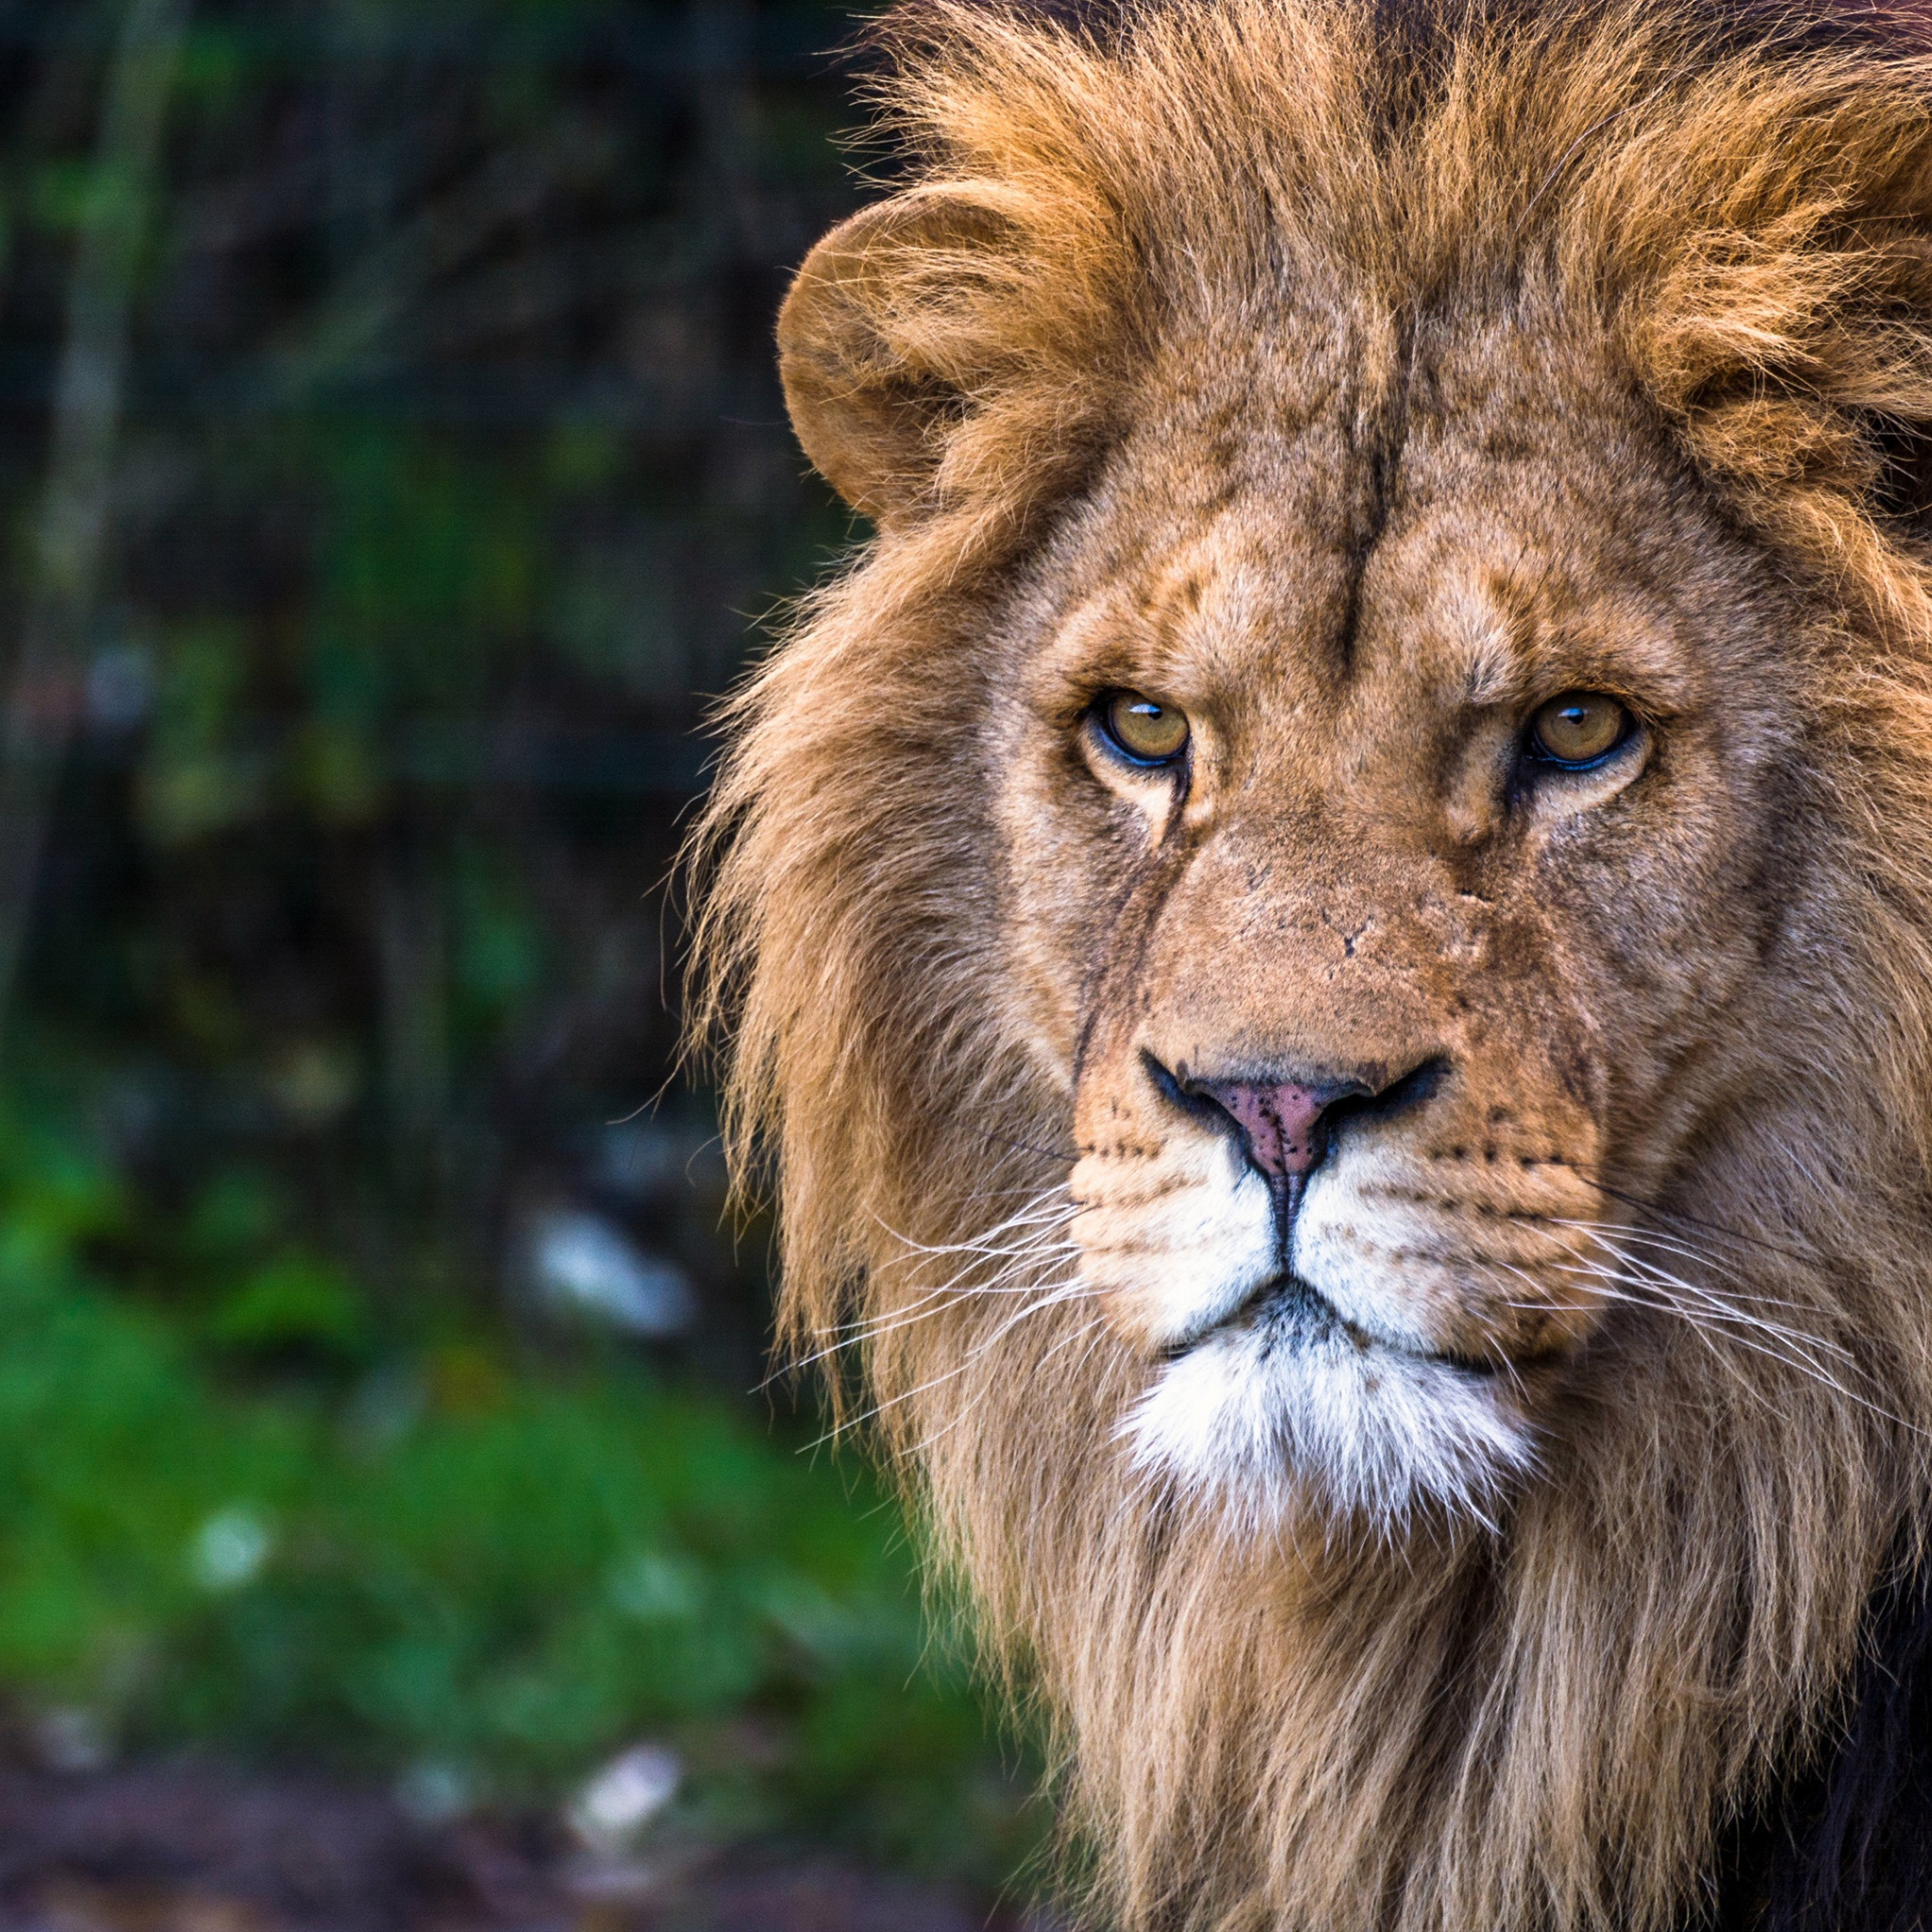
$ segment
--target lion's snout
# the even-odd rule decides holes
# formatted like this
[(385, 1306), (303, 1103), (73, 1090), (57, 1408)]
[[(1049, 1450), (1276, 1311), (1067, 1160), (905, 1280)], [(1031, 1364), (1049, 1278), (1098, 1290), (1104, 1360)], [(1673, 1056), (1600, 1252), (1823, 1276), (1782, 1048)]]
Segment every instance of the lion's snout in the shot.
[[(1593, 1251), (1595, 1134), (1584, 1118), (1522, 1104), (1527, 1069), (1500, 1042), (1374, 1058), (1203, 1051), (1195, 1030), (1187, 1054), (1158, 1052), (1144, 1032), (1096, 1057), (1083, 1083), (1081, 1156), (1072, 1177), (1080, 1277), (1111, 1328), (1147, 1360), (1154, 1378), (1133, 1426), (1139, 1453), (1193, 1485), (1253, 1496), (1273, 1487), (1267, 1470), (1353, 1470), (1345, 1442), (1385, 1444), (1366, 1464), (1386, 1506), (1423, 1491), (1468, 1495), (1526, 1456), (1523, 1375), (1569, 1354), (1592, 1331), (1607, 1301)], [(1369, 1501), (1352, 1474), (1337, 1478), (1357, 1502)]]
[(1289, 1271), (1294, 1222), (1312, 1173), (1329, 1157), (1340, 1132), (1350, 1119), (1384, 1119), (1420, 1108), (1440, 1083), (1447, 1063), (1436, 1055), (1392, 1075), (1383, 1063), (1295, 1063), (1207, 1073), (1190, 1070), (1185, 1060), (1171, 1068), (1143, 1047), (1141, 1058), (1157, 1095), (1173, 1110), (1230, 1137), (1241, 1160), (1264, 1182), (1272, 1209), (1274, 1237), (1282, 1274)]

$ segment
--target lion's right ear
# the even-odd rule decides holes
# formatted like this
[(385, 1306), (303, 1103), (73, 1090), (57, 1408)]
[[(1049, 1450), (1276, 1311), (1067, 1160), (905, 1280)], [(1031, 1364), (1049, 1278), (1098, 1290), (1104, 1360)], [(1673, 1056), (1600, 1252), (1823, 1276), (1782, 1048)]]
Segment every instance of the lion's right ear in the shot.
[(988, 202), (937, 187), (911, 191), (858, 212), (822, 238), (804, 262), (782, 307), (777, 328), (781, 375), (793, 427), (810, 461), (851, 507), (883, 524), (903, 521), (929, 498), (950, 433), (968, 411), (969, 396), (994, 374), (986, 362), (1002, 360), (995, 312), (1017, 266), (1013, 226)]

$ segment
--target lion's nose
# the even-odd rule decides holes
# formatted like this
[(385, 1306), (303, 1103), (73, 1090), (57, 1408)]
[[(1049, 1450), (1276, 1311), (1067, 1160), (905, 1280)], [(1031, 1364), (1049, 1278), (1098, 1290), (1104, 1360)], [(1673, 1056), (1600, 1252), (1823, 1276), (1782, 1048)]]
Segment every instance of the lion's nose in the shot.
[(1144, 1048), (1141, 1061), (1156, 1087), (1177, 1107), (1233, 1129), (1248, 1162), (1292, 1204), (1299, 1196), (1301, 1184), (1328, 1153), (1340, 1113), (1372, 1113), (1383, 1119), (1424, 1103), (1449, 1073), (1449, 1061), (1440, 1054), (1421, 1059), (1398, 1074), (1381, 1065), (1362, 1063), (1347, 1069), (1296, 1067), (1293, 1080), (1233, 1073), (1205, 1076), (1181, 1063), (1172, 1070)]
[(1312, 1083), (1203, 1080), (1189, 1083), (1191, 1092), (1210, 1101), (1232, 1119), (1239, 1128), (1249, 1161), (1271, 1180), (1305, 1176), (1325, 1153), (1324, 1117), (1339, 1100), (1373, 1094), (1374, 1088), (1359, 1079), (1331, 1079)]

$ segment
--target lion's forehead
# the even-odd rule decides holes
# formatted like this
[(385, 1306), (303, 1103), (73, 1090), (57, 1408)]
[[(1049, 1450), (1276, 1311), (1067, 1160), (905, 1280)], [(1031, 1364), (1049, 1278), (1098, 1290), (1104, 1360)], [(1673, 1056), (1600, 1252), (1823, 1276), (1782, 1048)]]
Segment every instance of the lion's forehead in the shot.
[(1369, 368), (1350, 371), (1347, 350), (1327, 342), (1301, 364), (1279, 345), (1244, 357), (1181, 342), (1154, 358), (1123, 434), (1042, 573), (1058, 608), (1044, 669), (1062, 678), (1093, 665), (1126, 681), (1167, 678), (1175, 702), (1212, 695), (1321, 711), (1325, 729), (1351, 711), (1358, 724), (1387, 720), (1386, 680), (1427, 684), (1441, 704), (1506, 702), (1552, 675), (1620, 672), (1670, 709), (1690, 703), (1713, 666), (1748, 650), (1748, 633), (1702, 623), (1703, 609), (1737, 573), (1733, 548), (1702, 497), (1687, 490), (1603, 353), (1511, 357), (1511, 342), (1487, 325), (1467, 325), (1455, 336), (1411, 347), (1399, 371), (1379, 368), (1391, 351), (1372, 336), (1355, 351)]
[(1284, 511), (1277, 495), (1244, 491), (1188, 525), (1144, 535), (1136, 556), (1069, 575), (1067, 608), (1032, 648), (1027, 668), (1036, 686), (1058, 695), (1110, 684), (1147, 689), (1195, 712), (1248, 756), (1324, 767), (1318, 782), (1332, 783), (1383, 750), (1414, 775), (1453, 751), (1474, 713), (1541, 701), (1568, 686), (1604, 687), (1640, 696), (1652, 715), (1676, 716), (1705, 701), (1717, 682), (1765, 670), (1751, 641), (1703, 622), (1675, 584), (1657, 583), (1577, 527), (1539, 528), (1505, 500), (1417, 489), (1393, 507), (1370, 543), (1341, 541)]

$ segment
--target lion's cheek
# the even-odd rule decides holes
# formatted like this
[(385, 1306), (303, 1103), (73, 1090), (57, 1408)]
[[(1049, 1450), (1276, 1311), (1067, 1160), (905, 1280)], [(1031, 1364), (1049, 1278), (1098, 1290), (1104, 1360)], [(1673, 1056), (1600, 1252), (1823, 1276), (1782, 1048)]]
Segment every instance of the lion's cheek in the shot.
[(1156, 1154), (1089, 1153), (1074, 1168), (1069, 1190), (1077, 1208), (1069, 1230), (1077, 1251), (1077, 1274), (1113, 1332), (1139, 1352), (1151, 1355), (1192, 1341), (1235, 1312), (1273, 1276), (1279, 1265), (1272, 1208), (1264, 1182), (1231, 1158), (1219, 1139), (1201, 1148), (1170, 1143)]
[(1594, 1330), (1615, 1291), (1589, 1222), (1595, 1198), (1574, 1171), (1547, 1163), (1516, 1177), (1514, 1186), (1454, 1192), (1404, 1158), (1388, 1156), (1345, 1159), (1312, 1180), (1292, 1235), (1292, 1267), (1348, 1322), (1371, 1336), (1415, 1354), (1520, 1363), (1574, 1350)]

